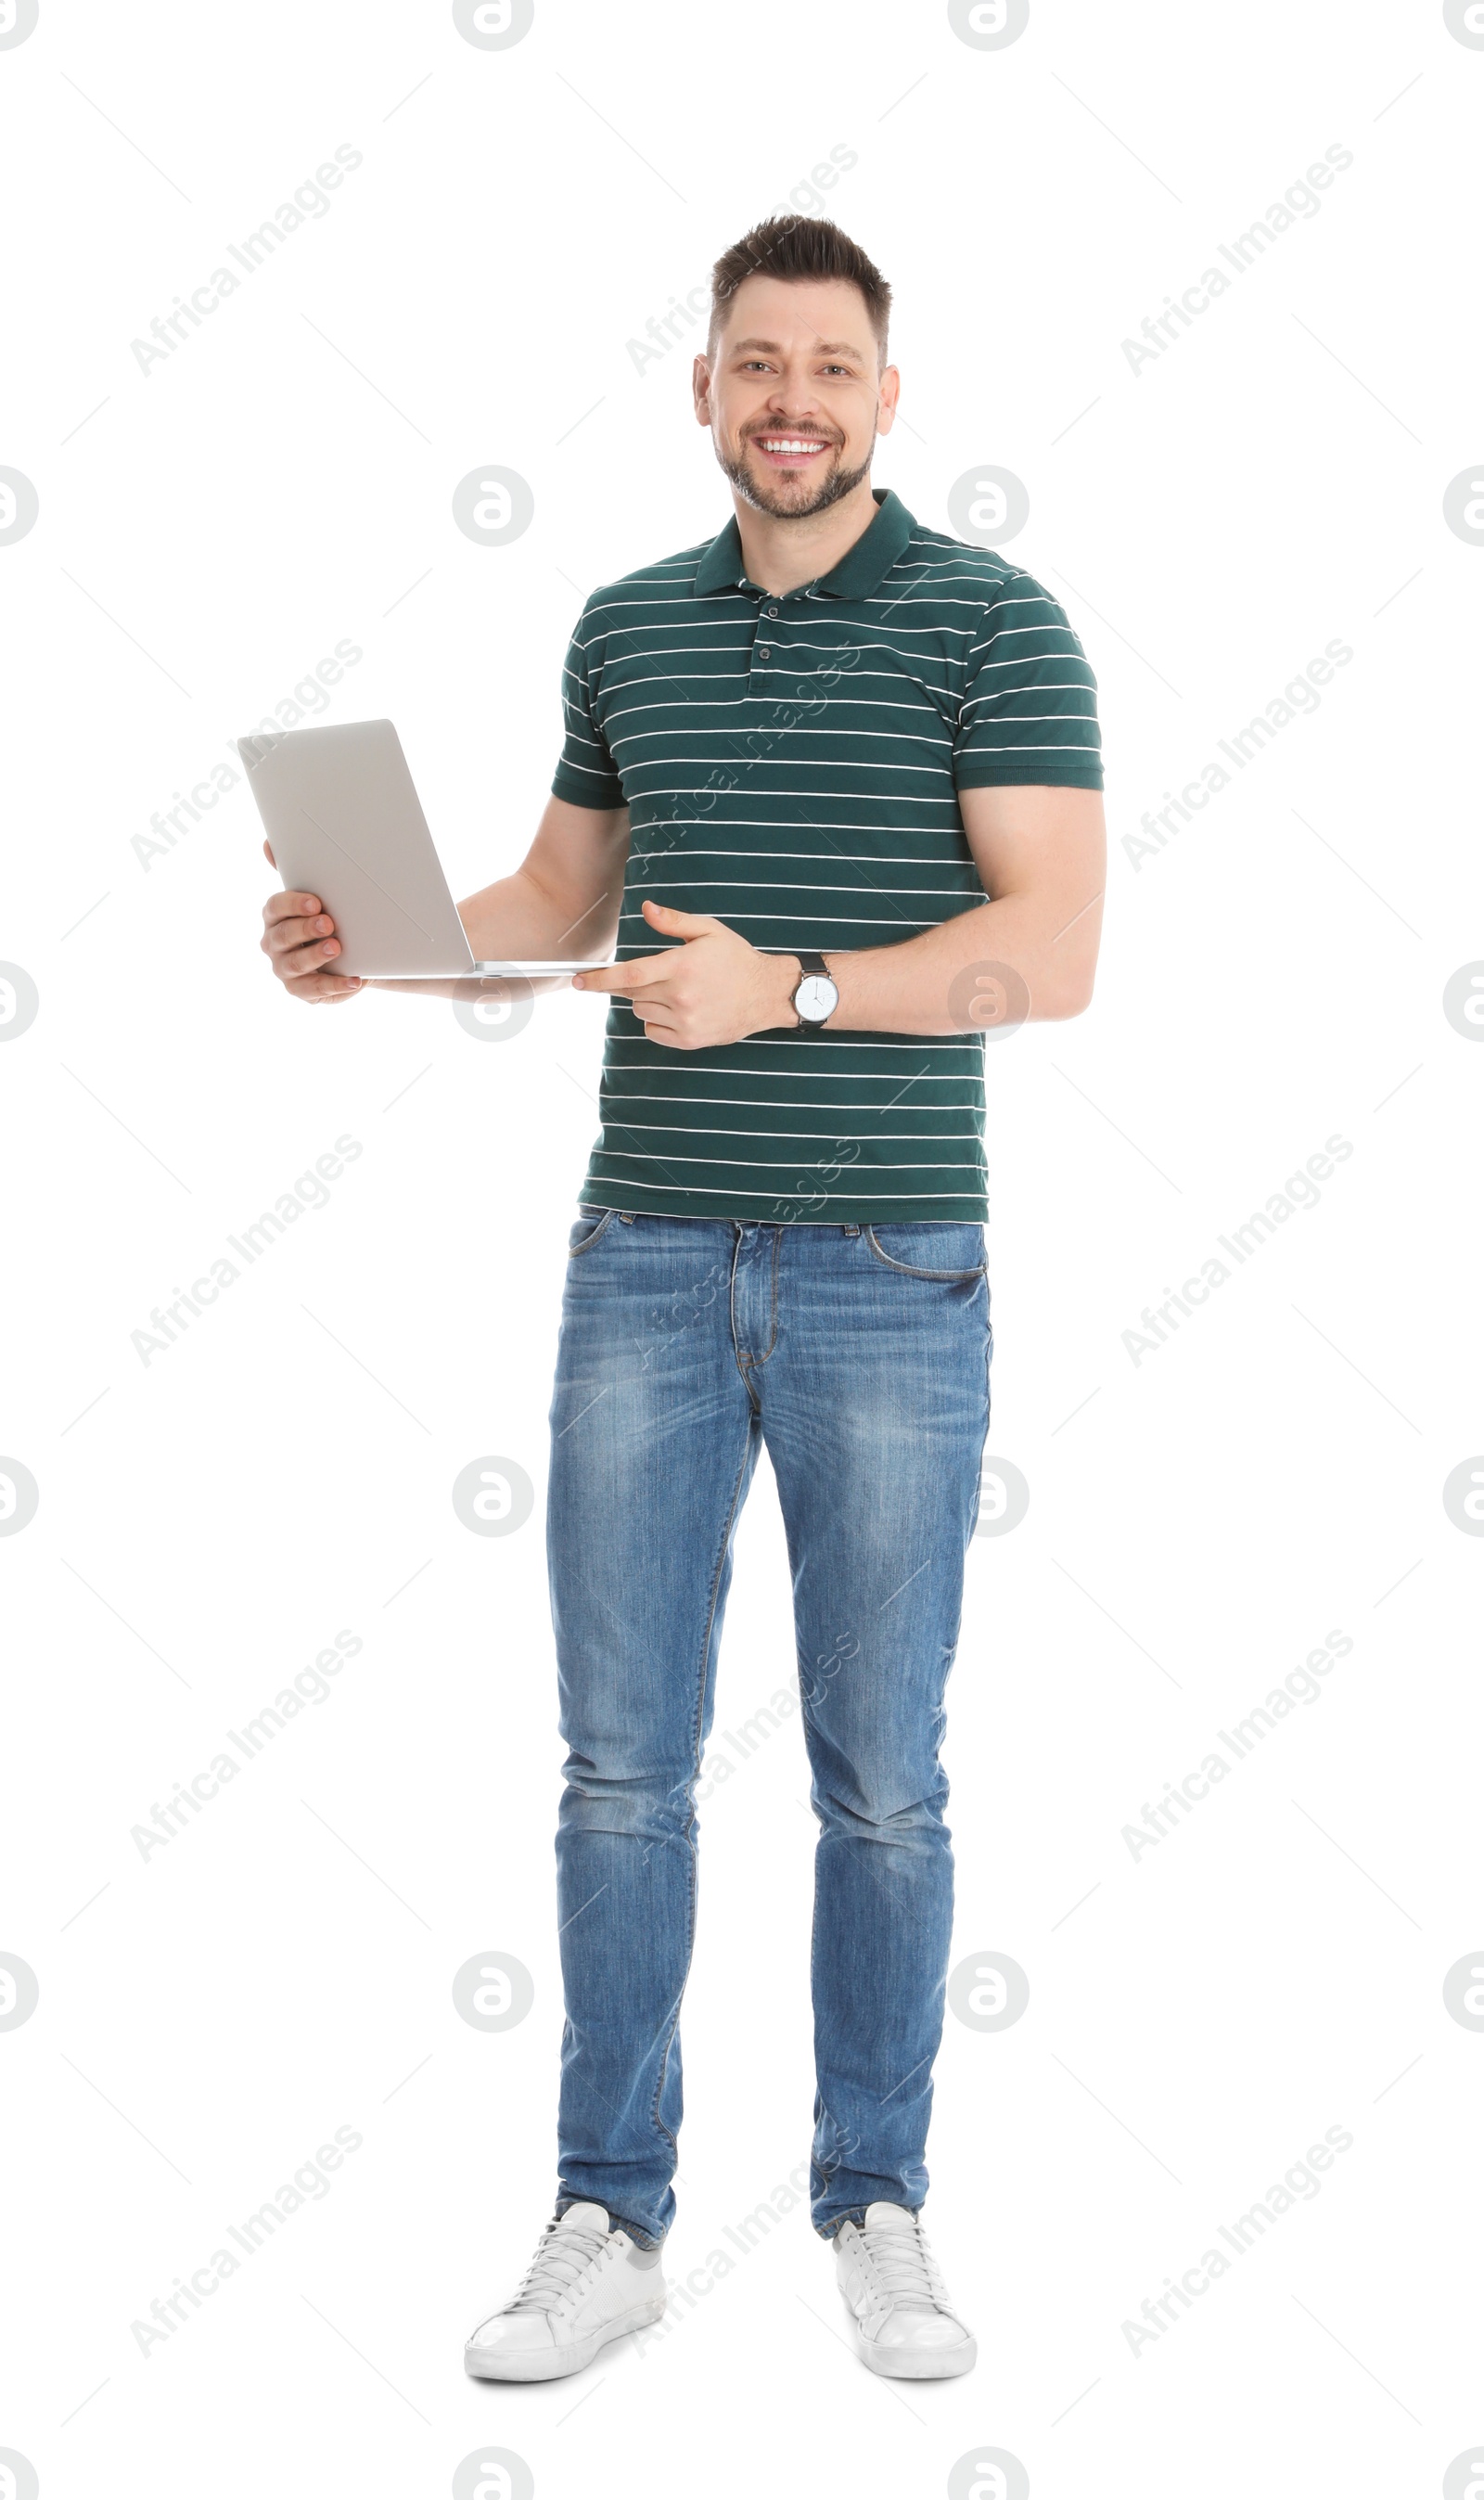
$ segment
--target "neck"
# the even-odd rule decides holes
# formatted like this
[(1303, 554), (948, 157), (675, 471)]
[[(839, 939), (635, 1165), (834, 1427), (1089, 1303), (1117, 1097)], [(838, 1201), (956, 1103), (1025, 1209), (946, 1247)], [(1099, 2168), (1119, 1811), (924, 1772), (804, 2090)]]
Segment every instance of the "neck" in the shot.
[(771, 594), (783, 595), (832, 571), (872, 525), (877, 511), (869, 476), (846, 496), (821, 512), (788, 520), (758, 510), (734, 492), (734, 504), (747, 576)]

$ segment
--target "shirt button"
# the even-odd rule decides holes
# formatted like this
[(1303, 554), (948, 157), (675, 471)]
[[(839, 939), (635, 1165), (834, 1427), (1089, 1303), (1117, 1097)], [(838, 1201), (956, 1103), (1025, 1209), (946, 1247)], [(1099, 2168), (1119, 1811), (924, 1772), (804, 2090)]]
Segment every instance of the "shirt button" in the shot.
[(762, 646), (759, 650), (757, 655), (760, 660), (765, 661), (771, 659), (771, 648), (768, 646)]
[(778, 614), (778, 610), (776, 607), (771, 606), (765, 609), (764, 613), (771, 618), (776, 618)]

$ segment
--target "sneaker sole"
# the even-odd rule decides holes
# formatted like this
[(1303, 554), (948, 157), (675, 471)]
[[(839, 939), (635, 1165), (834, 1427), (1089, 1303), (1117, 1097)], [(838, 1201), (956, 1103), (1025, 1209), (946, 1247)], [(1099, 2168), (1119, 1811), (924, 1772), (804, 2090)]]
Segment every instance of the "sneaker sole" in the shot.
[(507, 2353), (465, 2347), (465, 2371), (472, 2377), (487, 2380), (530, 2382), (553, 2379), (577, 2373), (588, 2366), (607, 2344), (642, 2327), (658, 2322), (665, 2313), (667, 2295), (663, 2293), (610, 2319), (588, 2336), (571, 2344), (543, 2350), (513, 2351)]
[(890, 2378), (920, 2380), (949, 2378), (965, 2374), (974, 2367), (977, 2356), (976, 2341), (971, 2336), (956, 2346), (932, 2348), (881, 2347), (865, 2337), (851, 2312), (856, 2350), (864, 2364), (875, 2374)]

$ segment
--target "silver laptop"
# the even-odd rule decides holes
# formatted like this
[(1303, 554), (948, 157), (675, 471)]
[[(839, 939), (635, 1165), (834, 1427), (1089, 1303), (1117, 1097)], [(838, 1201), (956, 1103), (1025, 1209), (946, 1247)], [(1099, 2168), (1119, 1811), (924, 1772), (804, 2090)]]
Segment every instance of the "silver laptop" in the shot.
[(343, 951), (332, 969), (369, 978), (409, 979), (476, 975), (551, 976), (613, 963), (614, 957), (552, 960), (475, 960), (391, 721), (376, 720), (242, 738), (237, 744), (283, 885), (315, 894), (334, 920)]

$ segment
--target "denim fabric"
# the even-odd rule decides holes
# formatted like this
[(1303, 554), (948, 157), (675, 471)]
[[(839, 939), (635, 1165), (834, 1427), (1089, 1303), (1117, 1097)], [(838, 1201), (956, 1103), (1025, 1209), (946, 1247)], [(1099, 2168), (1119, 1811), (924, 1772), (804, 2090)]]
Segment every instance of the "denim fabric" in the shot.
[(793, 1578), (800, 1693), (817, 1832), (812, 1961), (816, 2077), (811, 2218), (824, 2234), (876, 2198), (918, 2208), (926, 2195), (925, 2145), (951, 1930), (952, 1866), (939, 1753), (989, 1412), (990, 1320), (981, 1228), (973, 1224), (775, 1225), (582, 1210), (572, 1232), (551, 1417), (548, 1561), (567, 1760), (556, 1845), (565, 1998), (557, 2207), (592, 2198), (650, 2241), (669, 2228), (682, 2091), (677, 2023), (693, 1940), (697, 1875), (695, 1783), (709, 1727), (735, 1526), (765, 1441), (780, 1497)]

